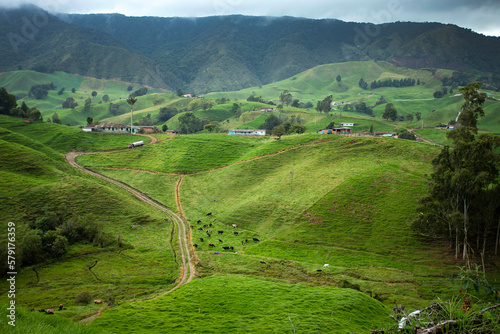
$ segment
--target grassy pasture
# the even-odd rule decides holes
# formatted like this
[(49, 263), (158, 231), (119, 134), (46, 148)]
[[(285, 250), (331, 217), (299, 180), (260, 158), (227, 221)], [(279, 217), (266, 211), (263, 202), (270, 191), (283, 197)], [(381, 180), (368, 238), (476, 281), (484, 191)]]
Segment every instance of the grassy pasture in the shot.
[[(36, 122), (29, 124), (23, 123), (22, 119), (14, 118), (2, 115), (0, 115), (0, 127), (6, 128), (10, 131), (37, 141), (38, 145), (42, 144), (58, 152), (65, 153), (75, 150), (84, 151), (94, 151), (118, 149), (126, 148), (131, 143), (137, 140), (138, 136), (126, 134), (87, 133), (78, 128), (57, 124)], [(147, 143), (151, 140), (141, 136), (140, 139)]]
[(334, 333), (363, 332), (375, 327), (380, 327), (386, 324), (383, 319), (387, 317), (388, 311), (382, 304), (357, 291), (330, 287), (315, 287), (299, 284), (286, 284), (253, 277), (218, 275), (196, 280), (167, 295), (151, 301), (130, 304), (118, 307), (108, 311), (88, 326), (99, 333), (113, 333), (146, 331), (150, 333), (217, 333), (221, 331), (239, 333), (279, 333), (296, 331), (305, 333), (322, 332)]

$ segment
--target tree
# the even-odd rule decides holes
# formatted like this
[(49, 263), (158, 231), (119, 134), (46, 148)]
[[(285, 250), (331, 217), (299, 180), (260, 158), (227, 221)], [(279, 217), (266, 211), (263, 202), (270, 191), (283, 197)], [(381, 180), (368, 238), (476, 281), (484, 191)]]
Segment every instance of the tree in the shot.
[(137, 102), (137, 98), (133, 97), (134, 96), (129, 96), (126, 101), (130, 106), (131, 110), (131, 118), (130, 131), (132, 134), (133, 118), (133, 105)]
[(74, 108), (78, 105), (74, 98), (73, 97), (69, 97), (63, 102), (62, 103), (62, 108), (66, 109), (69, 108)]
[(17, 103), (16, 98), (14, 94), (9, 94), (5, 88), (1, 86), (0, 91), (0, 114), (9, 115), (11, 110), (17, 107)]
[(290, 94), (288, 90), (284, 90), (280, 95), (279, 98), (281, 102), (284, 106), (289, 106), (293, 101), (293, 97), (291, 93)]
[(414, 114), (411, 113), (406, 116), (406, 121), (411, 122), (414, 120)]
[(61, 124), (61, 120), (59, 118), (57, 113), (55, 112), (52, 117), (52, 122), (57, 124)]
[(184, 94), (183, 90), (181, 88), (177, 88), (176, 92), (177, 96), (182, 97)]
[[(489, 135), (482, 135), (476, 138), (478, 117), (484, 115), (481, 107), (484, 102), (482, 93), (478, 91), (481, 83), (472, 83), (463, 88), (464, 102), (461, 115), (466, 115), (461, 119), (463, 126), (448, 133), (447, 137), (454, 141), (454, 149), (446, 145), (432, 162), (434, 170), (430, 179), (429, 194), (420, 201), (419, 212), (423, 212), (414, 222), (412, 226), (418, 232), (448, 238), (455, 246), (455, 256), (458, 257), (460, 247), (462, 247), (462, 257), (469, 270), (472, 264), (471, 254), (476, 247), (475, 253), (485, 255), (487, 242), (491, 235), (495, 235), (493, 222), (500, 219), (500, 204), (498, 200), (499, 186), (499, 156), (494, 152), (494, 148), (500, 146), (500, 140), (496, 137)], [(475, 243), (470, 242), (475, 239)]]
[(336, 122), (332, 121), (326, 126), (326, 129), (333, 129), (335, 127), (335, 123)]
[(178, 111), (176, 108), (172, 107), (164, 107), (162, 108), (161, 108), (159, 113), (157, 117), (159, 123), (162, 123), (167, 121), (178, 113)]
[(209, 131), (210, 133), (216, 129), (218, 127), (214, 124), (206, 124), (205, 126), (204, 124), (204, 129)]
[(165, 124), (163, 124), (162, 129), (163, 132), (166, 132), (168, 130), (168, 126)]
[(292, 107), (299, 108), (300, 106), (300, 100), (298, 99), (294, 99), (291, 105)]
[(325, 112), (327, 115), (330, 110), (331, 110), (332, 96), (331, 94), (321, 101), (318, 101), (317, 103), (316, 110), (320, 112)]
[(108, 94), (104, 94), (106, 95), (103, 95), (102, 99), (104, 103), (105, 101), (105, 103), (109, 102), (110, 99)]
[(62, 87), (57, 93), (58, 95), (62, 95), (64, 92), (65, 91), (65, 87)]
[(421, 120), (421, 112), (416, 112), (415, 116), (418, 122), (419, 121)]
[(365, 90), (368, 88), (368, 84), (369, 83), (365, 82), (366, 81), (362, 78), (361, 77), (358, 83), (359, 87)]
[(72, 93), (75, 93), (76, 91), (76, 89), (74, 88), (72, 88)]
[(260, 128), (263, 128), (270, 132), (277, 126), (280, 124), (280, 121), (278, 117), (274, 115), (271, 115), (267, 117), (262, 127)]
[(273, 135), (278, 137), (278, 140), (280, 140), (282, 135), (284, 135), (286, 132), (285, 128), (283, 124), (282, 124), (273, 128), (272, 133)]
[(369, 133), (372, 134), (373, 134), (373, 124), (371, 124), (369, 129)]
[(188, 112), (179, 117), (179, 123), (178, 132), (182, 134), (188, 134), (197, 132), (202, 130), (203, 128), (203, 122), (192, 113)]
[(85, 104), (83, 110), (85, 112), (89, 112), (90, 110), (91, 105), (92, 101), (91, 98), (87, 98), (85, 101)]
[(200, 102), (200, 107), (201, 107), (203, 111), (210, 110), (214, 105), (215, 107), (215, 102), (213, 100), (202, 98)]
[(413, 140), (415, 141), (416, 139), (416, 135), (415, 135), (407, 130), (407, 129), (404, 128), (399, 131), (398, 132), (398, 138), (402, 139)]
[(296, 124), (294, 125), (293, 125), (290, 131), (293, 132), (298, 133), (296, 134), (301, 134), (305, 132), (306, 131), (306, 127), (302, 125)]
[(200, 106), (200, 102), (199, 99), (193, 99), (189, 104), (187, 109), (190, 111), (192, 111), (199, 107)]
[(341, 75), (339, 75), (341, 74), (337, 75), (336, 80), (339, 84), (341, 81)]
[(109, 112), (114, 115), (116, 115), (117, 114), (119, 109), (119, 105), (117, 104), (115, 104), (111, 102), (109, 105)]
[(97, 92), (96, 91), (92, 91), (91, 95), (92, 97), (96, 97), (97, 96)]
[(93, 118), (90, 116), (88, 116), (87, 119), (87, 123), (88, 125), (92, 125), (93, 121)]
[(235, 115), (238, 114), (240, 115), (236, 115), (239, 117), (241, 114), (241, 110), (242, 112), (240, 105), (237, 103), (233, 103), (233, 106), (231, 108), (231, 112), (235, 114)]
[(392, 103), (388, 103), (387, 105), (386, 103), (384, 114), (383, 112), (382, 118), (385, 119), (389, 120), (389, 119), (394, 122), (398, 117), (397, 111), (393, 104)]

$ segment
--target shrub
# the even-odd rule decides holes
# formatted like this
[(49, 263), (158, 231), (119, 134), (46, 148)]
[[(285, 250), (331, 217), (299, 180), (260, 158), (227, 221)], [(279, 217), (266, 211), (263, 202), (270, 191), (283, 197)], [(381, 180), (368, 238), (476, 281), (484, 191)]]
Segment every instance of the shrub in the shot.
[(92, 300), (92, 297), (90, 293), (91, 292), (85, 291), (82, 292), (76, 295), (75, 300), (75, 304), (84, 306), (90, 304)]

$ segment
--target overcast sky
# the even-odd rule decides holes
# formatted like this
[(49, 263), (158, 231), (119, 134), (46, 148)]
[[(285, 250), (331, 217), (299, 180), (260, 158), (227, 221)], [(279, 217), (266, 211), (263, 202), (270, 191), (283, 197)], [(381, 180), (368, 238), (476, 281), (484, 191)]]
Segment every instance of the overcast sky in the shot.
[(452, 23), (486, 35), (495, 36), (500, 36), (500, 0), (298, 0), (294, 1), (270, 0), (117, 0), (0, 0), (0, 7), (11, 7), (24, 3), (31, 3), (49, 11), (61, 13), (121, 13), (128, 16), (197, 17), (220, 15), (239, 14), (261, 16), (291, 16), (311, 18), (332, 18), (347, 21), (379, 23), (401, 21), (430, 22)]

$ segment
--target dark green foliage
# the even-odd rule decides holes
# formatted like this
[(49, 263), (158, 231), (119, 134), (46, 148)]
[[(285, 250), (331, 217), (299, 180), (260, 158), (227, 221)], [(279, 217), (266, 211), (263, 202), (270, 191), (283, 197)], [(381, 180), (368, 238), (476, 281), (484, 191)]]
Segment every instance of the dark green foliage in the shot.
[(485, 102), (486, 96), (485, 92), (478, 92), (482, 85), (483, 84), (479, 82), (475, 82), (459, 89), (460, 93), (462, 93), (464, 97), (464, 102), (462, 106), (460, 115), (458, 120), (463, 126), (467, 126), (469, 128), (475, 133), (477, 133), (477, 121), (478, 117), (484, 117), (484, 112), (481, 105)]
[(9, 115), (12, 109), (17, 107), (17, 103), (15, 95), (11, 94), (8, 93), (6, 89), (2, 87), (1, 89), (0, 87), (0, 114), (7, 115)]
[(318, 101), (317, 103), (316, 110), (321, 112), (325, 112), (327, 115), (330, 110), (331, 110), (332, 96), (331, 94), (321, 101)]
[(284, 124), (280, 124), (282, 125), (275, 126), (272, 131), (272, 133), (273, 135), (278, 137), (278, 140), (280, 140), (282, 135), (284, 135), (286, 132), (286, 128), (285, 130)]
[(414, 86), (416, 83), (415, 79), (407, 78), (403, 79), (393, 79), (377, 80), (379, 81), (374, 80), (370, 85), (370, 89), (374, 89), (382, 87), (396, 87), (394, 88), (403, 87), (407, 87)]
[(413, 140), (415, 141), (417, 136), (405, 129), (402, 129), (398, 134), (398, 138), (402, 139)]
[(176, 95), (180, 97), (184, 95), (184, 93), (182, 89), (181, 88), (177, 88)]
[(117, 114), (119, 109), (119, 105), (118, 104), (110, 103), (109, 106), (109, 112), (114, 115), (116, 115)]
[(168, 126), (165, 124), (163, 124), (162, 129), (163, 132), (166, 132), (168, 130)]
[(62, 87), (57, 93), (58, 95), (62, 95), (64, 92), (65, 91), (65, 87)]
[(192, 113), (188, 112), (180, 116), (179, 119), (178, 119), (180, 123), (178, 127), (177, 131), (182, 134), (188, 134), (197, 132), (202, 130), (204, 125), (203, 122)]
[(392, 103), (388, 103), (387, 105), (386, 103), (384, 114), (383, 112), (382, 118), (385, 119), (393, 121), (393, 122), (398, 118), (398, 114), (396, 109)]
[(87, 119), (87, 123), (88, 125), (92, 125), (93, 121), (93, 118), (90, 116), (88, 116)]
[(110, 99), (108, 94), (104, 94), (102, 98), (102, 101), (106, 103), (107, 101), (108, 103)]
[(61, 124), (61, 120), (59, 118), (58, 114), (55, 112), (52, 117), (52, 123), (59, 124)]
[[(363, 101), (362, 101), (355, 104), (354, 107), (357, 113), (358, 112), (363, 113), (369, 115), (369, 116), (373, 116), (373, 110), (371, 107), (367, 106), (365, 102)], [(352, 108), (352, 106), (350, 105), (345, 105), (349, 107), (347, 108)]]
[(333, 129), (335, 127), (335, 123), (336, 122), (332, 121), (324, 128), (329, 129)]
[(131, 93), (129, 97), (136, 97), (143, 96), (147, 94), (148, 90), (146, 87), (142, 87), (140, 88), (132, 93)]
[(91, 105), (92, 101), (91, 98), (87, 98), (85, 101), (85, 106), (84, 104), (83, 112), (89, 112), (90, 110)]
[(294, 125), (293, 125), (290, 131), (293, 133), (301, 134), (305, 132), (306, 131), (306, 127), (302, 125), (296, 124)]
[(28, 95), (40, 100), (45, 98), (48, 94), (48, 90), (55, 90), (56, 86), (51, 82), (52, 83), (44, 84), (40, 84), (32, 86), (29, 91)]
[(146, 116), (140, 117), (139, 116), (138, 124), (141, 126), (152, 126), (154, 123), (152, 119), (151, 120), (151, 115), (149, 112)]
[(161, 107), (159, 114), (157, 115), (158, 121), (158, 123), (162, 123), (167, 121), (178, 113), (178, 111), (176, 108), (172, 107), (163, 107), (162, 109)]
[(91, 293), (87, 291), (83, 291), (75, 296), (75, 304), (84, 306), (90, 304), (92, 301), (92, 297)]
[(97, 95), (97, 91), (92, 91), (91, 95), (92, 97), (96, 97)]
[(39, 230), (32, 230), (27, 232), (23, 239), (21, 243), (21, 254), (22, 264), (26, 266), (26, 265), (30, 265), (35, 264), (43, 260), (43, 247), (41, 234)]
[(72, 93), (76, 93), (76, 89), (74, 88), (72, 88)]
[(251, 95), (247, 98), (247, 101), (252, 102), (257, 102), (266, 103), (262, 98), (262, 96), (257, 96), (253, 94)]
[(62, 103), (62, 108), (74, 108), (79, 105), (78, 104), (73, 97), (69, 97), (63, 102)]
[(341, 74), (337, 75), (336, 80), (339, 84), (341, 81), (341, 75), (339, 75)]
[(280, 120), (279, 119), (276, 115), (271, 115), (267, 117), (264, 123), (260, 128), (266, 129), (267, 132), (272, 132), (273, 129), (277, 126), (281, 124)]
[(287, 90), (285, 90), (280, 94), (279, 99), (284, 106), (289, 106), (293, 101), (293, 97), (291, 93)]
[(366, 90), (368, 87), (368, 83), (366, 82), (365, 81), (363, 78), (361, 78), (358, 83), (358, 86), (363, 89)]

